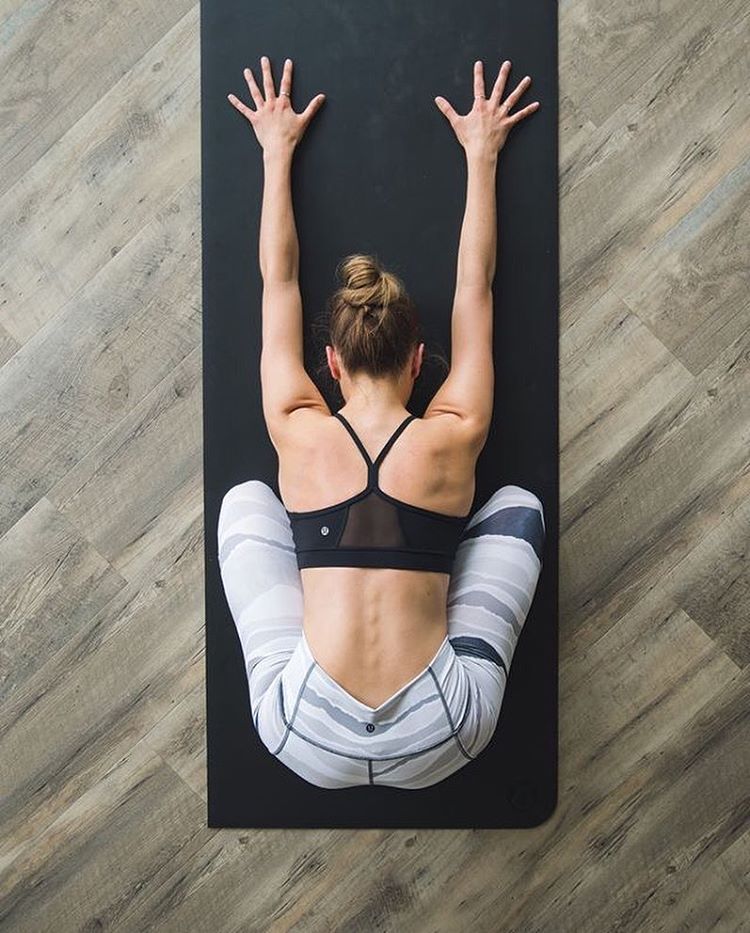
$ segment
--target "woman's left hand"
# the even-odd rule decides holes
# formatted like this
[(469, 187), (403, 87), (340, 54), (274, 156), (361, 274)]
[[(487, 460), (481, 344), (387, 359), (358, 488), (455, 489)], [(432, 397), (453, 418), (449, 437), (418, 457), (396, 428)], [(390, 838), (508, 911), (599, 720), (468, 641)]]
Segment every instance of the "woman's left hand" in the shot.
[(250, 67), (243, 70), (252, 97), (257, 109), (253, 110), (232, 94), (228, 94), (228, 99), (233, 106), (248, 119), (254, 130), (257, 138), (265, 153), (285, 153), (293, 150), (302, 137), (310, 121), (325, 100), (325, 94), (319, 94), (314, 97), (303, 112), (298, 114), (291, 107), (292, 61), (288, 57), (285, 61), (278, 97), (275, 90), (269, 59), (264, 55), (261, 59), (265, 99), (260, 92)]

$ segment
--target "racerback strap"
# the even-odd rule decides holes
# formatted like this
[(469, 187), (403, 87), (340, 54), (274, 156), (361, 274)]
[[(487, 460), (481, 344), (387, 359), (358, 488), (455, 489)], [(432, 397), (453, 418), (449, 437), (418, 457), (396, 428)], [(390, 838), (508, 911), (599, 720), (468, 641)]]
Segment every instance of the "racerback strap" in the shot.
[(377, 475), (379, 467), (397, 439), (408, 424), (418, 416), (409, 413), (404, 420), (400, 423), (386, 442), (374, 461), (372, 461), (366, 449), (351, 425), (342, 413), (338, 412), (334, 412), (335, 416), (342, 422), (355, 442), (358, 448), (362, 454), (368, 466), (368, 484), (373, 482)]
[(376, 458), (373, 465), (376, 471), (393, 445), (405, 428), (416, 416), (410, 413), (406, 417), (396, 428)]

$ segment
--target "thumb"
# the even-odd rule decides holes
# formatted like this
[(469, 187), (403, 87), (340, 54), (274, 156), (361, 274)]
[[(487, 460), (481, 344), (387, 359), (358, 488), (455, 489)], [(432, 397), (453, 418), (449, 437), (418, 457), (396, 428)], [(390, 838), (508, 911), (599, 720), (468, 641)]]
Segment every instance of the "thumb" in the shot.
[(320, 93), (311, 100), (301, 115), (305, 121), (309, 121), (320, 108), (325, 100), (327, 95)]
[(437, 96), (434, 100), (438, 108), (446, 117), (452, 126), (456, 114), (452, 106), (446, 99), (441, 96)]

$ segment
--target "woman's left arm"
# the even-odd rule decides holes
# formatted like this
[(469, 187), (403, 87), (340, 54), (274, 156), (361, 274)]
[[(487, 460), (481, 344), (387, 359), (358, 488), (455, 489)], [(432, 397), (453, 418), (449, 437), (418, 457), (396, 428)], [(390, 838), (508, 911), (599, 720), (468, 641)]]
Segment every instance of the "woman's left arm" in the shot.
[(327, 403), (304, 367), (302, 303), (298, 280), (299, 248), (291, 192), (291, 173), (294, 151), (310, 121), (325, 99), (323, 94), (316, 95), (300, 115), (291, 108), (292, 61), (286, 59), (278, 96), (275, 91), (270, 63), (265, 55), (261, 60), (265, 95), (264, 99), (248, 67), (244, 73), (257, 110), (252, 110), (231, 94), (227, 98), (250, 122), (263, 149), (264, 184), (260, 226), (259, 261), (263, 284), (262, 313), (262, 344), (260, 365), (263, 411), (270, 433), (282, 428), (288, 415), (301, 408), (316, 408), (330, 415)]

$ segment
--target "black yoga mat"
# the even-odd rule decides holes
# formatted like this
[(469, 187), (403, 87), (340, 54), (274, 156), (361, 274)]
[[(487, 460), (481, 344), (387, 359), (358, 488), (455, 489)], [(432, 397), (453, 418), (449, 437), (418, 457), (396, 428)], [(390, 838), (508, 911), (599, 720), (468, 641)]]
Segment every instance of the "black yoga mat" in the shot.
[[(201, 5), (202, 185), (206, 667), (209, 827), (360, 828), (522, 827), (539, 825), (553, 813), (557, 800), (558, 546), (558, 329), (557, 4), (548, 0), (477, 0), (473, 2), (412, 0), (291, 0), (204, 0)], [(433, 98), (442, 94), (462, 114), (473, 106), (473, 62), (483, 59), (488, 96), (503, 58), (513, 62), (507, 92), (527, 73), (534, 79), (518, 107), (539, 98), (542, 107), (512, 130), (498, 167), (498, 263), (494, 288), (496, 385), (494, 426), (477, 465), (476, 509), (499, 486), (510, 482), (534, 490), (545, 506), (547, 537), (538, 589), (514, 656), (497, 730), (482, 754), (445, 780), (419, 791), (372, 785), (331, 790), (309, 784), (273, 757), (253, 730), (240, 645), (223, 593), (217, 559), (216, 526), (222, 496), (230, 486), (248, 479), (262, 479), (278, 492), (277, 460), (262, 418), (259, 376), (262, 284), (257, 260), (263, 172), (262, 154), (251, 127), (226, 99), (230, 91), (252, 104), (241, 70), (250, 65), (258, 81), (262, 54), (270, 57), (277, 89), (285, 56), (294, 59), (292, 104), (298, 112), (321, 90), (328, 96), (293, 157), (293, 197), (300, 244), (300, 283), (305, 311), (306, 364), (333, 409), (342, 403), (318, 373), (321, 336), (314, 324), (335, 284), (335, 264), (349, 252), (373, 253), (402, 278), (419, 307), (428, 347), (450, 351), (450, 316), (466, 183), (465, 156)], [(409, 402), (409, 409), (420, 416), (443, 375), (434, 364)]]

